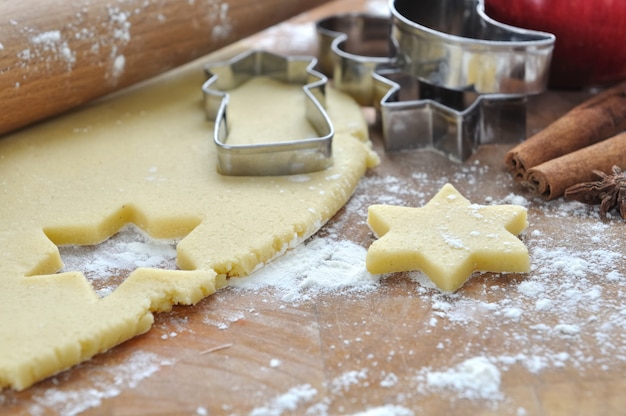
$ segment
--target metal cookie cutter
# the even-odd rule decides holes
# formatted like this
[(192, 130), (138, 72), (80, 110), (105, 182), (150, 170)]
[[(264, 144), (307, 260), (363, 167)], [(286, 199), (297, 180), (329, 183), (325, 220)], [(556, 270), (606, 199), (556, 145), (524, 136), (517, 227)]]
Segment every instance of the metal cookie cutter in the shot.
[(408, 149), (429, 148), (440, 152), (456, 163), (468, 159), (480, 145), (492, 143), (513, 143), (521, 141), (525, 137), (526, 125), (526, 97), (497, 94), (478, 95), (470, 91), (455, 90), (437, 86), (393, 68), (379, 68), (373, 75), (375, 86), (375, 94), (381, 94), (379, 115), (382, 126), (385, 148), (390, 151)]
[(333, 78), (334, 86), (340, 90), (349, 94), (360, 104), (364, 106), (372, 105), (374, 98), (374, 81), (371, 75), (379, 65), (391, 65), (395, 60), (393, 48), (391, 41), (391, 20), (386, 17), (357, 13), (350, 13), (331, 16), (320, 20), (316, 23), (318, 42), (318, 55), (319, 63), (317, 68), (326, 75)]
[[(308, 57), (280, 56), (269, 52), (252, 50), (243, 53), (226, 62), (212, 63), (204, 67), (209, 79), (202, 85), (206, 117), (215, 122), (213, 137), (217, 148), (218, 170), (221, 174), (243, 176), (247, 175), (260, 176), (285, 175), (305, 173), (324, 169), (332, 165), (332, 141), (334, 134), (334, 128), (325, 110), (325, 89), (328, 78), (313, 69), (317, 62), (316, 58)], [(236, 88), (245, 82), (256, 76), (267, 76), (284, 83), (302, 84), (305, 97), (305, 115), (319, 136), (295, 140), (280, 140), (259, 144), (231, 145), (227, 143), (229, 127), (227, 117), (227, 110), (229, 95), (226, 91)]]
[[(359, 103), (376, 107), (381, 122), (386, 149), (431, 148), (440, 151), (454, 161), (462, 161), (468, 158), (480, 144), (519, 141), (525, 137), (526, 107), (526, 94), (542, 91), (545, 86), (554, 36), (547, 34), (523, 30), (500, 24), (483, 15), (481, 1), (473, 0), (404, 2), (403, 10), (421, 7), (429, 11), (428, 15), (439, 18), (438, 27), (443, 27), (445, 22), (455, 30), (461, 22), (472, 27), (486, 25), (485, 33), (467, 27), (463, 36), (441, 33), (403, 17), (394, 7), (401, 2), (391, 0), (390, 5), (394, 18), (358, 14), (340, 15), (320, 20), (317, 24), (320, 62), (334, 62), (331, 72), (327, 66), (321, 68), (328, 74), (333, 73), (335, 87), (356, 97)], [(476, 74), (487, 81), (496, 79), (495, 75), (483, 71), (479, 64), (490, 51), (501, 58), (505, 50), (514, 57), (515, 70), (499, 78), (500, 90), (494, 89), (488, 95), (476, 88), (476, 83), (462, 87), (448, 80), (469, 79), (470, 70), (478, 65)], [(431, 47), (424, 50), (410, 49), (407, 33), (396, 34), (410, 23), (416, 32), (423, 30), (430, 36)], [(440, 46), (451, 42), (460, 45), (457, 49), (449, 48), (437, 62), (427, 52), (435, 49), (438, 39)], [(519, 63), (526, 59), (543, 62), (539, 66), (529, 65), (532, 70), (520, 69)], [(496, 65), (500, 68), (511, 68), (509, 58)], [(451, 59), (453, 52), (465, 58), (460, 61)], [(542, 59), (532, 59), (537, 49)], [(445, 68), (448, 72), (446, 78), (440, 75)], [(486, 40), (488, 34), (498, 40)], [(450, 68), (451, 63), (463, 63)], [(470, 53), (479, 50), (481, 54)]]
[(549, 33), (527, 30), (500, 23), (488, 17), (485, 12), (483, 0), (424, 0), (417, 2), (410, 0), (389, 0), (393, 24), (392, 37), (398, 51), (398, 65), (404, 71), (439, 86), (457, 89), (471, 89), (478, 93), (532, 94), (542, 92), (547, 84), (548, 73), (555, 37)]

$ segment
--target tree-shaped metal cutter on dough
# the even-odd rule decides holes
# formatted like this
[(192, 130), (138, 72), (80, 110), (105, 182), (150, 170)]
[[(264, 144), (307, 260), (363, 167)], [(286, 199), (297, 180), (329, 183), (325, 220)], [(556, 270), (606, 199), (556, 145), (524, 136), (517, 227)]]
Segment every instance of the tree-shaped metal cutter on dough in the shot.
[[(242, 53), (228, 61), (208, 64), (205, 68), (208, 79), (202, 86), (206, 116), (208, 120), (215, 121), (213, 136), (217, 148), (218, 170), (221, 174), (240, 176), (265, 176), (299, 174), (322, 170), (332, 165), (332, 141), (334, 134), (334, 127), (325, 109), (325, 89), (327, 82), (327, 77), (313, 69), (318, 61), (313, 57), (283, 56), (260, 50), (253, 50)], [(305, 115), (319, 136), (294, 140), (277, 140), (273, 142), (257, 144), (231, 145), (227, 143), (228, 131), (227, 109), (229, 98), (228, 91), (257, 76), (266, 76), (281, 82), (301, 84), (305, 97)]]

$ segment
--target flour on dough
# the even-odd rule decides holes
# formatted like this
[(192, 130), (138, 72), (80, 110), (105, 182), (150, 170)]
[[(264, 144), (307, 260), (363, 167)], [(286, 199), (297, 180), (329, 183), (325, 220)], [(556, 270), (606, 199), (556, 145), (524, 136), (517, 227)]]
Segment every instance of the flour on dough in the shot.
[[(169, 310), (174, 304), (193, 304), (225, 285), (226, 276), (245, 275), (316, 232), (347, 201), (365, 170), (378, 162), (371, 150), (361, 110), (351, 99), (328, 88), (327, 107), (336, 130), (333, 145), (334, 166), (324, 171), (293, 177), (230, 177), (217, 174), (211, 124), (205, 120), (201, 101), (202, 65), (197, 62), (87, 108), (0, 139), (0, 280), (0, 316), (9, 317), (0, 323), (0, 386), (20, 390), (148, 330), (153, 322), (153, 312)], [(107, 239), (127, 223), (133, 223), (156, 238), (181, 238), (176, 250), (178, 270), (136, 269), (112, 294), (100, 299), (81, 272), (57, 273), (63, 267), (57, 246), (68, 244), (95, 244)], [(283, 109), (245, 108), (266, 86), (261, 79), (254, 79), (232, 93), (231, 121), (234, 135), (245, 126), (245, 119), (252, 118), (255, 131), (293, 133), (294, 126), (306, 129), (306, 122), (297, 116), (304, 98), (299, 86), (271, 86), (290, 100), (277, 100)], [(285, 122), (285, 115), (296, 117), (294, 121)]]

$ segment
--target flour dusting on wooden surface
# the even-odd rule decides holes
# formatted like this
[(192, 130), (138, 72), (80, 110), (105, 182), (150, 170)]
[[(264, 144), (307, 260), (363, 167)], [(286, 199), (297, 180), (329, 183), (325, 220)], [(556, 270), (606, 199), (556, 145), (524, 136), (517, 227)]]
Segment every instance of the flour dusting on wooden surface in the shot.
[[(311, 386), (299, 385), (256, 409), (257, 414), (275, 414), (294, 409), (312, 409), (323, 415), (332, 400), (352, 390), (366, 388), (374, 376), (381, 386), (415, 396), (446, 394), (453, 400), (483, 401), (496, 409), (508, 400), (504, 389), (509, 369), (523, 367), (530, 375), (562, 368), (572, 368), (581, 373), (596, 369), (608, 369), (617, 361), (626, 362), (626, 279), (619, 267), (625, 260), (619, 240), (611, 237), (619, 225), (599, 222), (597, 213), (578, 203), (562, 202), (545, 203), (509, 193), (499, 197), (485, 196), (484, 204), (512, 203), (529, 207), (529, 229), (522, 237), (531, 255), (532, 271), (518, 279), (507, 280), (497, 274), (478, 277), (480, 290), (471, 292), (442, 293), (419, 271), (406, 274), (414, 284), (407, 295), (418, 300), (429, 313), (423, 323), (414, 325), (415, 336), (424, 341), (436, 336), (437, 349), (447, 360), (436, 359), (437, 364), (417, 368), (410, 374), (390, 374), (379, 368), (380, 360), (393, 360), (398, 353), (413, 356), (408, 343), (405, 351), (389, 351), (387, 356), (368, 356), (368, 361), (355, 366), (346, 361), (340, 374), (326, 383), (327, 392), (322, 394)], [(376, 276), (368, 273), (364, 265), (366, 248), (345, 237), (347, 216), (358, 216), (364, 223), (368, 206), (375, 203), (404, 204), (410, 199), (412, 205), (424, 204), (432, 197), (419, 186), (408, 186), (402, 178), (370, 176), (364, 178), (342, 214), (306, 243), (291, 250), (248, 277), (231, 279), (229, 291), (270, 296), (289, 308), (324, 299), (333, 302), (360, 302), (376, 291), (393, 284), (394, 276)], [(140, 266), (175, 268), (175, 241), (155, 241), (134, 227), (127, 226), (105, 243), (95, 247), (63, 247), (62, 252), (67, 271), (87, 266), (83, 271), (104, 297), (115, 286), (105, 278), (116, 270), (133, 269)], [(244, 321), (257, 310), (218, 309), (204, 323), (227, 331), (234, 322)], [(120, 377), (119, 383), (93, 397), (85, 390), (65, 391), (79, 402), (96, 405), (113, 391), (132, 387), (137, 381)], [(372, 334), (365, 316), (358, 337), (338, 339), (330, 350), (351, 349), (356, 353)], [(553, 226), (566, 231), (567, 238), (555, 242), (548, 230), (534, 227), (532, 207), (538, 205)], [(185, 331), (186, 320), (156, 327), (165, 343)], [(460, 169), (454, 179), (474, 183), (487, 167), (478, 164)], [(413, 175), (417, 183), (433, 182), (439, 187), (452, 178), (430, 178), (425, 172)], [(43, 409), (58, 406), (52, 396), (39, 398), (38, 405)], [(380, 407), (361, 414), (385, 415), (389, 408)], [(268, 367), (279, 371), (281, 360), (273, 358)], [(569, 220), (571, 216), (586, 219), (579, 226)], [(507, 334), (503, 341), (495, 342), (495, 334)], [(460, 346), (454, 342), (458, 338), (472, 340)]]

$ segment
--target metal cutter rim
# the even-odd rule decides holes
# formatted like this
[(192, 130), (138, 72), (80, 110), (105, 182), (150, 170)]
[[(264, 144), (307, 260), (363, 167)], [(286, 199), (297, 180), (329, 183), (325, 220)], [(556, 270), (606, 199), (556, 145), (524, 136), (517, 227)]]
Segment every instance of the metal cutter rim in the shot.
[[(284, 56), (261, 50), (249, 50), (227, 61), (206, 64), (205, 71), (208, 78), (202, 87), (206, 117), (215, 123), (213, 131), (213, 140), (217, 148), (218, 172), (225, 175), (246, 176), (269, 176), (307, 173), (324, 169), (332, 166), (332, 140), (334, 136), (334, 127), (325, 109), (325, 90), (328, 78), (315, 70), (317, 59), (312, 57)], [(302, 84), (305, 97), (306, 116), (320, 137), (244, 145), (232, 145), (227, 143), (229, 129), (227, 111), (230, 96), (227, 91), (237, 87), (255, 76), (267, 76), (282, 82)]]

